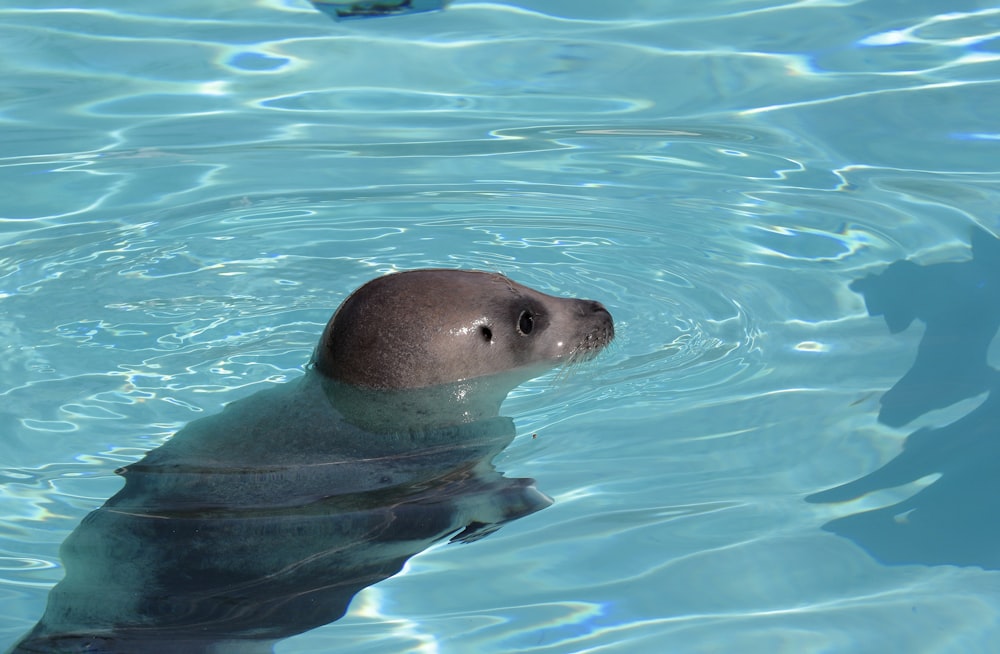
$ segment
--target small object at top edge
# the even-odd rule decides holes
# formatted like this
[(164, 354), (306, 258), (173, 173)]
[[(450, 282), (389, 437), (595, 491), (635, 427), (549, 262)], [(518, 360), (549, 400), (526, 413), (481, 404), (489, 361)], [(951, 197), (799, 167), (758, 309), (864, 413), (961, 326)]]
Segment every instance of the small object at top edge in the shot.
[(444, 9), (451, 0), (340, 0), (311, 0), (312, 4), (320, 11), (330, 16), (335, 20), (343, 20), (405, 15)]

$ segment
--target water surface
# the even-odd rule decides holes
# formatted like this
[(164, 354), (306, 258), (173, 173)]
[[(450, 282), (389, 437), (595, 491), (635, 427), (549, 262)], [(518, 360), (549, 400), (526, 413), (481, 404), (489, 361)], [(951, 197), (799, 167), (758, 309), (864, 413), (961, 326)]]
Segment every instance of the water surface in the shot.
[[(611, 3), (549, 0), (510, 4), (455, 1), (445, 12), (337, 23), (298, 1), (140, 3), (106, 0), (85, 7), (10, 1), (0, 5), (0, 198), (0, 333), (4, 335), (0, 400), (0, 640), (11, 643), (41, 615), (48, 588), (61, 577), (58, 543), (122, 484), (113, 471), (166, 440), (177, 428), (257, 390), (298, 377), (330, 312), (359, 283), (389, 271), (429, 266), (493, 269), (545, 292), (600, 299), (616, 317), (617, 343), (594, 363), (522, 385), (505, 406), (520, 434), (496, 462), (509, 476), (532, 477), (557, 503), (472, 544), (440, 545), (411, 560), (404, 572), (359, 594), (344, 620), (279, 644), (279, 653), (308, 652), (992, 652), (1000, 616), (992, 369), (996, 348), (970, 348), (967, 328), (993, 334), (978, 307), (994, 296), (1000, 148), (1000, 10), (985, 2), (756, 1)], [(887, 390), (909, 401), (898, 420), (881, 415)], [(932, 363), (917, 390), (902, 381), (923, 355)], [(889, 312), (855, 284), (874, 278)], [(888, 266), (909, 259), (920, 269), (896, 280)]]

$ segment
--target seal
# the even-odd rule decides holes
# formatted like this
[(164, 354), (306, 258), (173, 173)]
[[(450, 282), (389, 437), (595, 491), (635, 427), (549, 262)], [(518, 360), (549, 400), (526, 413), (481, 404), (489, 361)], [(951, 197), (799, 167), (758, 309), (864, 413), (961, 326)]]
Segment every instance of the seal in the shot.
[(67, 575), (50, 593), (44, 616), (12, 651), (29, 652), (268, 652), (280, 640), (340, 619), (359, 590), (396, 574), (410, 557), (443, 538), (468, 543), (488, 535), (505, 523), (547, 507), (553, 501), (535, 488), (533, 480), (505, 478), (490, 462), (516, 436), (512, 420), (498, 413), (505, 396), (518, 384), (553, 367), (592, 358), (614, 338), (611, 314), (598, 302), (546, 295), (488, 271), (418, 270), (377, 277), (350, 295), (329, 321), (303, 377), (227, 405), (220, 413), (192, 422), (140, 460), (118, 471), (125, 479), (125, 487), (82, 521), (60, 548)]

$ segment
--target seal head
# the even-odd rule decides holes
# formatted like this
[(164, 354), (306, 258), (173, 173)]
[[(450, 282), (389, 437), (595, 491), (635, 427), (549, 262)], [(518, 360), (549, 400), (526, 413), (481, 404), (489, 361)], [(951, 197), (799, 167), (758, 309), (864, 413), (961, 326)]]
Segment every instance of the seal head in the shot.
[(510, 388), (552, 367), (592, 357), (612, 340), (615, 331), (610, 314), (599, 302), (546, 295), (519, 284), (499, 274), (464, 270), (424, 269), (386, 275), (366, 283), (346, 299), (327, 325), (312, 360), (316, 370), (326, 377), (351, 386), (376, 390), (395, 390), (423, 388), (505, 373), (504, 378), (510, 380)]

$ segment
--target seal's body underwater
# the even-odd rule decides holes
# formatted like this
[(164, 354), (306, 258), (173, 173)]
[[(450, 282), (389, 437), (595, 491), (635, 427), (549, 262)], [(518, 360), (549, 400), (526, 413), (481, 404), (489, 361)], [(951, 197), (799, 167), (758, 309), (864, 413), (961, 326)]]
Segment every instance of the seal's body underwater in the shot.
[(536, 511), (552, 502), (527, 480), (504, 478), (490, 462), (515, 436), (512, 420), (499, 415), (500, 404), (514, 386), (556, 365), (592, 356), (613, 339), (612, 317), (599, 303), (544, 295), (496, 274), (475, 271), (418, 270), (377, 278), (351, 294), (328, 323), (306, 374), (300, 380), (230, 403), (221, 413), (192, 422), (141, 460), (119, 471), (127, 481), (123, 489), (85, 519), (61, 547), (67, 576), (51, 591), (45, 615), (13, 652), (268, 652), (276, 641), (340, 618), (356, 592), (398, 572), (409, 557), (444, 537), (467, 541), (483, 536), (502, 523)]

